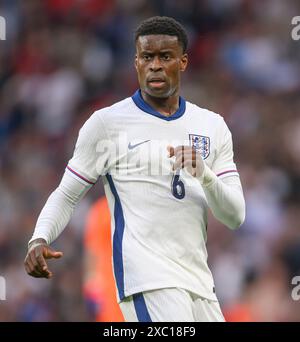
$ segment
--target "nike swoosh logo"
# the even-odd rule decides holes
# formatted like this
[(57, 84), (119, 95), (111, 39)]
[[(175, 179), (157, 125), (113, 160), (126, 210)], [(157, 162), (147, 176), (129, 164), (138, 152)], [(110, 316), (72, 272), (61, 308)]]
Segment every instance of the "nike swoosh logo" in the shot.
[(135, 148), (140, 145), (150, 141), (151, 140), (146, 140), (144, 141), (143, 141), (139, 143), (135, 144), (131, 144), (131, 141), (128, 145), (128, 149), (131, 150)]

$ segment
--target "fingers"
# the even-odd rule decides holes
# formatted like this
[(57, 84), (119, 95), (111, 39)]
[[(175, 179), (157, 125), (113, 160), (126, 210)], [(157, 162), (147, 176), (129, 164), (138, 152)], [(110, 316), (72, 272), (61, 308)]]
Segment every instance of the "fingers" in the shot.
[(169, 156), (170, 158), (174, 156), (174, 147), (173, 147), (169, 145), (168, 147), (167, 145), (167, 149), (169, 153)]
[(42, 274), (42, 270), (37, 259), (35, 257), (33, 253), (30, 253), (29, 255), (29, 259), (32, 271), (34, 273), (39, 276), (43, 275)]
[(25, 259), (24, 263), (26, 271), (31, 276), (40, 278), (41, 277), (47, 277), (48, 275), (47, 273), (43, 272), (42, 268), (40, 266), (38, 261), (33, 252), (35, 251), (30, 251), (32, 252), (28, 253)]
[(29, 255), (27, 255), (25, 259), (24, 264), (26, 271), (28, 274), (34, 276), (33, 274), (34, 272), (34, 268), (32, 263), (29, 257)]
[(50, 247), (44, 244), (41, 244), (29, 250), (24, 262), (25, 269), (28, 274), (34, 277), (40, 278), (42, 277), (47, 278), (51, 278), (53, 274), (49, 269), (45, 259), (56, 258), (56, 259), (62, 257), (63, 253), (52, 250)]
[(200, 155), (192, 148), (183, 146), (175, 147), (174, 154), (176, 158), (173, 166), (173, 170), (184, 167), (184, 163), (186, 162), (193, 167), (196, 167), (197, 162), (199, 159)]
[(173, 165), (173, 171), (184, 168), (186, 168), (188, 172), (194, 176), (198, 176), (197, 177), (201, 175), (203, 171), (203, 167), (204, 163), (200, 154), (193, 147), (180, 145), (175, 148), (171, 146), (168, 146), (167, 148), (169, 152), (169, 157), (175, 156), (175, 161)]
[(196, 157), (195, 152), (187, 152), (181, 153), (183, 152), (179, 152), (176, 154), (176, 158), (173, 166), (173, 170), (175, 170), (179, 168), (183, 168), (185, 162), (189, 164), (193, 165), (193, 167), (196, 167)]
[(63, 255), (63, 253), (61, 252), (55, 252), (54, 254), (54, 258), (56, 258), (57, 259), (62, 257)]
[(39, 267), (39, 271), (47, 278), (50, 278), (52, 276), (52, 272), (49, 270), (46, 262), (42, 254), (38, 254), (37, 256), (36, 254), (36, 258), (38, 262)]
[(47, 247), (44, 251), (43, 256), (46, 258), (44, 259), (49, 259), (53, 258), (57, 259), (62, 257), (63, 255), (63, 253), (62, 252), (58, 252), (51, 249), (52, 248)]
[(179, 154), (183, 154), (194, 153), (196, 154), (196, 150), (192, 147), (190, 146), (186, 146), (182, 145), (178, 146), (175, 148), (169, 145), (168, 147), (167, 145), (167, 149), (169, 153), (169, 157), (178, 156)]

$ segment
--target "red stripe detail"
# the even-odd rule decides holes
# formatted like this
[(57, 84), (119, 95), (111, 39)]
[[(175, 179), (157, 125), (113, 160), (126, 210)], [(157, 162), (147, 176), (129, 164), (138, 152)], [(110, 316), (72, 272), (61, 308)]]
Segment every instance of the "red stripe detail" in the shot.
[(216, 175), (218, 176), (218, 177), (227, 173), (235, 172), (238, 173), (238, 171), (236, 170), (229, 170), (227, 171), (222, 172)]
[(88, 180), (79, 174), (71, 168), (68, 166), (67, 165), (67, 169), (74, 174), (89, 184), (93, 185), (96, 184)]

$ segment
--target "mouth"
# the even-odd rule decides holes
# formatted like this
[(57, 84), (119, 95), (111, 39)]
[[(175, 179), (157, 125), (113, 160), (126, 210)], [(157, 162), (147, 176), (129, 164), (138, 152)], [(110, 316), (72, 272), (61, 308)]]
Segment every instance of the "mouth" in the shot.
[(159, 77), (148, 78), (148, 83), (153, 87), (161, 87), (166, 83), (164, 79)]

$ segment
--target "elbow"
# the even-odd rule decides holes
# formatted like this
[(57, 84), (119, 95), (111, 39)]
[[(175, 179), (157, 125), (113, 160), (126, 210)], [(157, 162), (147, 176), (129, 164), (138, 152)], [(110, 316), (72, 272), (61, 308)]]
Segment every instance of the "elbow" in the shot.
[(245, 217), (243, 216), (237, 216), (239, 217), (234, 217), (236, 218), (229, 223), (231, 224), (228, 224), (228, 226), (231, 230), (235, 230), (239, 228), (244, 223)]
[(235, 230), (239, 228), (244, 223), (246, 214), (245, 203), (243, 203), (243, 205), (236, 211), (234, 215), (232, 215), (232, 218), (229, 223), (228, 226), (231, 230)]

